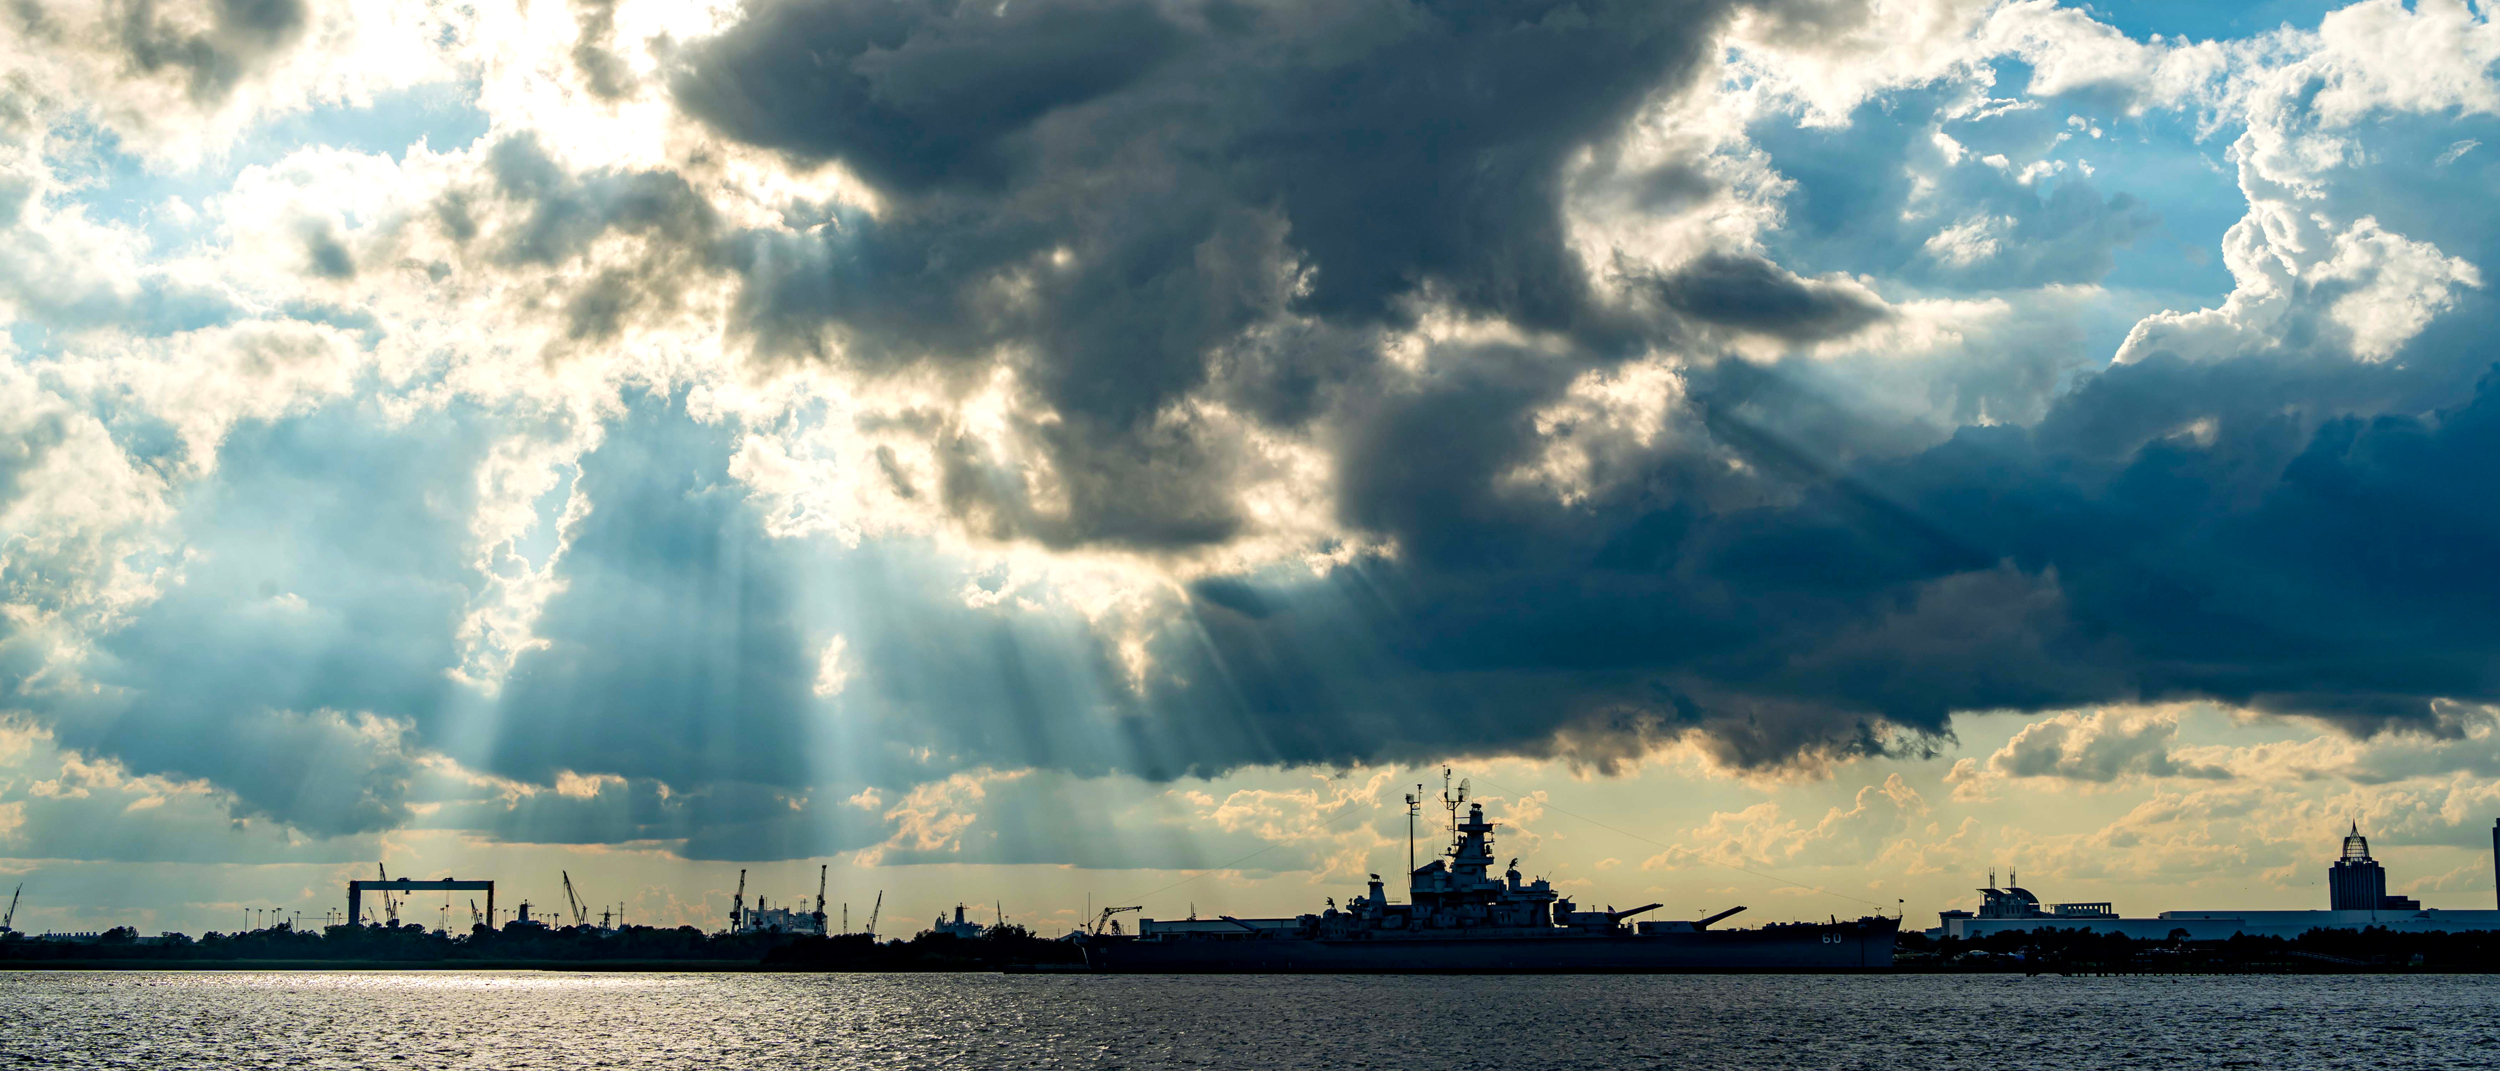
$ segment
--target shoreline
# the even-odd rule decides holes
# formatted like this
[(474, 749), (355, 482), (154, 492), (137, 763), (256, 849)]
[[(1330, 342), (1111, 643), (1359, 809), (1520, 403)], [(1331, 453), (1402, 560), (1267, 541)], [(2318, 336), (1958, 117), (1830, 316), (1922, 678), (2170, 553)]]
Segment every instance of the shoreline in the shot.
[[(608, 974), (992, 974), (1061, 976), (1178, 977), (1182, 975), (1150, 972), (1103, 972), (1065, 964), (946, 967), (922, 969), (801, 967), (745, 961), (630, 961), (584, 962), (540, 960), (408, 961), (245, 960), (214, 961), (64, 960), (37, 962), (0, 962), (0, 973), (70, 972), (125, 973), (146, 972), (211, 973), (518, 972)], [(2165, 977), (2417, 975), (2463, 976), (2488, 975), (2495, 971), (2394, 965), (2266, 965), (2243, 969), (2208, 967), (2170, 970), (2131, 969), (2118, 965), (2077, 965), (2063, 969), (1987, 968), (1921, 968), (1851, 971), (1808, 970), (1625, 972), (1464, 972), (1476, 976), (1526, 977), (1651, 975), (1751, 977), (1761, 976), (1876, 977), (2005, 976), (2080, 978)], [(1368, 977), (1406, 973), (1441, 975), (1451, 972), (1185, 972), (1191, 976)]]

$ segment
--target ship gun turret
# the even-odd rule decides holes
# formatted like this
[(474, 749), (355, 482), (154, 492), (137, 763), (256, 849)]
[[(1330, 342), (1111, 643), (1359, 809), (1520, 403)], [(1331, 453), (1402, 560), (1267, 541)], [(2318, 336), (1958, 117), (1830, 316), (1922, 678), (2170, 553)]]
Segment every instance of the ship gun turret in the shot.
[(1662, 905), (1657, 902), (1637, 908), (1619, 911), (1611, 909), (1600, 911), (1569, 911), (1564, 916), (1564, 922), (1568, 925), (1590, 930), (1607, 931), (1619, 928), (1624, 919), (1654, 910)]

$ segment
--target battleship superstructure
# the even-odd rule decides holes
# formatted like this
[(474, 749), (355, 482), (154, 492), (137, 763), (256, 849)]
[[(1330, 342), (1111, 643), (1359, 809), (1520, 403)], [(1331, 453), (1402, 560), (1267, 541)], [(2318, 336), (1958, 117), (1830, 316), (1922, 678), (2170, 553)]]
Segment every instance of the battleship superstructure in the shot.
[(1089, 966), (1097, 971), (1247, 973), (1278, 972), (1472, 972), (1483, 973), (1856, 971), (1891, 968), (1899, 919), (1877, 915), (1848, 921), (1767, 925), (1748, 929), (1712, 929), (1742, 906), (1697, 920), (1626, 922), (1661, 905), (1586, 911), (1541, 879), (1523, 881), (1516, 861), (1494, 878), (1493, 829), (1479, 805), (1469, 805), (1463, 822), (1457, 818), (1457, 798), (1443, 794), (1451, 809), (1453, 842), (1446, 856), (1410, 871), (1408, 903), (1392, 903), (1378, 874), (1371, 877), (1366, 894), (1318, 913), (1278, 919), (1140, 920), (1134, 936), (1092, 931), (1079, 939)]

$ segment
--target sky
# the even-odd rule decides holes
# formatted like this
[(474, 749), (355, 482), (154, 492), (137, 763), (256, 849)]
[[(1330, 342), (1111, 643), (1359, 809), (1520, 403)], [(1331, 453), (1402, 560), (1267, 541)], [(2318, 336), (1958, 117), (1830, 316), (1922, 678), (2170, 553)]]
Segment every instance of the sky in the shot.
[(1295, 914), (1405, 864), (1406, 794), (1461, 777), (1501, 826), (1496, 849), (1584, 901), (1784, 919), (1967, 907), (1997, 868), (2049, 899), (2157, 910), (2324, 907), (2323, 871), (2350, 823), (2369, 833), (2397, 891), (2449, 909), (2494, 907), (2491, 826), (2500, 816), (2500, 306), (2500, 30), (2487, 3), (1431, 0), (20, 1), (0, 28), (0, 878), (25, 890), (19, 929), (235, 930), (259, 907), (319, 917), (371, 873), (495, 878), (501, 901), (560, 902), (562, 877), (635, 922), (721, 924), (739, 876), (777, 905), (815, 893), (904, 933), (959, 901), (1053, 932), (1110, 903), (1158, 916)]

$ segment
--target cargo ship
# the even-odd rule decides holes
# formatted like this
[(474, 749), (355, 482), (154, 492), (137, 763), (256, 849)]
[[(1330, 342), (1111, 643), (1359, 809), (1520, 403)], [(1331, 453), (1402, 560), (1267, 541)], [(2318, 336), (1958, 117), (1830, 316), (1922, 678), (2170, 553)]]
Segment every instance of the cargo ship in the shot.
[(1391, 902), (1378, 875), (1372, 875), (1366, 894), (1316, 913), (1286, 918), (1140, 919), (1135, 933), (1121, 933), (1109, 911), (1077, 939), (1090, 970), (1123, 973), (1635, 973), (1864, 972), (1891, 969), (1899, 919), (1878, 915), (1854, 919), (1719, 929), (1717, 924), (1745, 909), (1739, 906), (1701, 919), (1633, 921), (1662, 905), (1652, 904), (1626, 910), (1582, 910), (1542, 878), (1523, 882), (1515, 858), (1501, 878), (1492, 875), (1494, 826), (1473, 803), (1461, 822), (1452, 804), (1452, 844), (1446, 855), (1410, 872), (1408, 902)]

